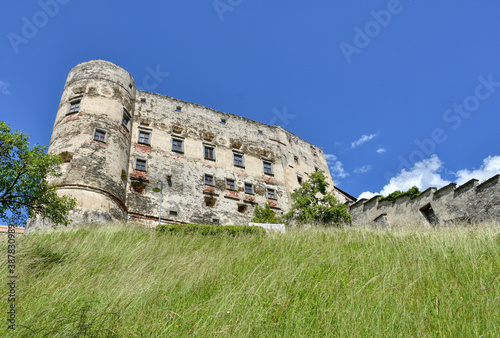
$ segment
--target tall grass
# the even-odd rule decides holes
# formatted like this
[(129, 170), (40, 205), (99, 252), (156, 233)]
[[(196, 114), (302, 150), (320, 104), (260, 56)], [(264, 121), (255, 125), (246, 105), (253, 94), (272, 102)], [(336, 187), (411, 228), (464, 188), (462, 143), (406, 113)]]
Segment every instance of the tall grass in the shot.
[[(119, 225), (62, 230), (18, 236), (17, 336), (124, 336), (234, 336), (241, 337), (264, 336), (369, 336), (491, 337), (500, 336), (500, 229), (497, 224), (484, 224), (479, 227), (460, 227), (432, 230), (407, 230), (387, 231), (368, 229), (329, 230), (308, 229), (264, 236), (244, 236), (162, 235), (143, 228)], [(0, 328), (1, 336), (15, 335), (4, 326)], [(5, 261), (2, 265), (2, 276), (7, 276)], [(6, 239), (0, 247), (6, 253)], [(4, 313), (8, 310), (4, 296)]]

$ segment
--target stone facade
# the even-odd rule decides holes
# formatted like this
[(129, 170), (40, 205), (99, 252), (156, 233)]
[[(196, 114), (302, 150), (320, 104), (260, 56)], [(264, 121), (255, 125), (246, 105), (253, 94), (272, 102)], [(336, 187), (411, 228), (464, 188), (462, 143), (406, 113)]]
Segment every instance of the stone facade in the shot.
[[(255, 205), (269, 202), (278, 215), (287, 212), (291, 205), (290, 194), (315, 170), (324, 170), (332, 190), (334, 186), (323, 151), (279, 126), (272, 126), (169, 97), (137, 90), (132, 76), (123, 69), (107, 61), (95, 60), (78, 65), (70, 71), (62, 96), (55, 122), (49, 150), (63, 158), (62, 177), (51, 180), (59, 186), (59, 193), (74, 196), (78, 207), (70, 214), (75, 223), (98, 222), (132, 219), (153, 223), (159, 216), (160, 193), (152, 191), (155, 187), (163, 185), (161, 216), (163, 222), (189, 223), (247, 224), (252, 218)], [(345, 196), (336, 194), (340, 201), (347, 202)], [(43, 223), (34, 221), (31, 226)]]
[(478, 180), (474, 179), (458, 187), (453, 183), (440, 189), (430, 188), (424, 191), (419, 197), (412, 199), (405, 195), (398, 197), (393, 204), (391, 201), (380, 201), (380, 196), (375, 196), (369, 200), (361, 199), (349, 207), (354, 226), (373, 225), (385, 227), (390, 226), (432, 226), (445, 225), (455, 222), (476, 222), (496, 220), (500, 220), (500, 175), (497, 175), (479, 185)]

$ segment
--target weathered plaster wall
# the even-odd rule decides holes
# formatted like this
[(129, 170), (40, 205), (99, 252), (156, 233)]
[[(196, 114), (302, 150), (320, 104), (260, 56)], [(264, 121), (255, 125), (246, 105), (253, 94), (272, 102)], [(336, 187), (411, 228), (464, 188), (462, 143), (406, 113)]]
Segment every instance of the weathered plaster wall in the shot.
[(418, 197), (412, 200), (407, 196), (398, 197), (394, 204), (389, 201), (379, 201), (380, 196), (375, 196), (369, 200), (363, 199), (351, 205), (348, 211), (352, 214), (353, 226), (371, 225), (386, 226), (426, 226), (445, 225), (457, 221), (476, 222), (495, 219), (500, 219), (500, 175), (497, 175), (480, 184), (474, 179), (458, 187), (454, 183), (440, 189), (430, 188), (425, 191)]
[[(127, 203), (131, 216), (158, 217), (159, 194), (152, 191), (159, 181), (164, 181), (164, 193), (162, 207), (162, 216), (166, 221), (211, 223), (215, 218), (222, 224), (246, 224), (253, 216), (254, 205), (269, 202), (278, 214), (288, 211), (291, 203), (290, 196), (293, 189), (299, 187), (298, 176), (305, 180), (308, 174), (318, 168), (330, 173), (322, 150), (304, 141), (280, 127), (267, 125), (231, 114), (222, 113), (199, 105), (156, 94), (139, 92), (137, 96), (132, 136)], [(204, 159), (204, 144), (214, 146), (216, 160)], [(138, 143), (140, 130), (150, 133), (150, 147)], [(244, 169), (233, 164), (233, 152), (244, 154)], [(147, 159), (147, 172), (134, 170), (136, 159)], [(172, 139), (183, 140), (183, 153), (172, 151)], [(205, 174), (212, 175), (216, 181), (213, 187), (206, 185), (204, 181)], [(225, 179), (235, 179), (236, 191), (226, 189)], [(272, 175), (264, 173), (263, 161), (272, 162)], [(254, 186), (254, 194), (247, 194), (244, 190), (245, 182)], [(276, 199), (270, 199), (265, 195), (268, 188), (276, 191)], [(210, 198), (214, 199), (215, 205), (208, 206), (205, 201)], [(177, 215), (171, 215), (170, 211), (174, 211)], [(329, 178), (332, 188), (334, 183)]]

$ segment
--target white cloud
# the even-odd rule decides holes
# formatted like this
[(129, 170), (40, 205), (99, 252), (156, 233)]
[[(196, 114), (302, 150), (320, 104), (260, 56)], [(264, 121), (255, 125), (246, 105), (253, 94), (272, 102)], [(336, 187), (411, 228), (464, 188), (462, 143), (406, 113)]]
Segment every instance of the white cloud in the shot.
[(329, 166), (332, 177), (343, 178), (350, 176), (350, 174), (346, 172), (341, 161), (338, 161), (336, 156), (332, 154), (325, 154), (325, 157)]
[(379, 154), (382, 154), (388, 151), (384, 148), (380, 148), (375, 151)]
[(378, 195), (377, 193), (373, 193), (368, 191), (367, 192), (363, 192), (358, 198), (358, 200), (361, 199), (365, 199), (369, 200), (370, 199), (376, 195)]
[(354, 171), (353, 172), (357, 174), (363, 174), (368, 172), (373, 169), (374, 166), (372, 165), (367, 165), (354, 169)]
[(421, 191), (426, 189), (429, 187), (441, 187), (451, 183), (441, 177), (440, 172), (443, 167), (443, 162), (439, 159), (437, 155), (432, 155), (431, 157), (422, 161), (415, 163), (413, 167), (408, 171), (404, 169), (394, 177), (391, 178), (388, 184), (384, 186), (380, 193), (363, 192), (360, 196), (373, 196), (376, 194), (386, 196), (397, 190), (405, 191), (416, 185)]
[(0, 80), (0, 92), (5, 95), (6, 95), (10, 94), (9, 87), (8, 89), (9, 85), (9, 84), (5, 82)]
[(361, 138), (356, 141), (352, 142), (351, 145), (352, 148), (355, 148), (369, 141), (378, 136), (378, 134), (371, 134), (369, 135), (362, 135)]
[(483, 163), (480, 168), (472, 171), (466, 169), (460, 170), (456, 173), (457, 179), (456, 183), (460, 185), (467, 182), (471, 179), (477, 179), (481, 181), (488, 179), (500, 173), (500, 156), (489, 156), (483, 160)]

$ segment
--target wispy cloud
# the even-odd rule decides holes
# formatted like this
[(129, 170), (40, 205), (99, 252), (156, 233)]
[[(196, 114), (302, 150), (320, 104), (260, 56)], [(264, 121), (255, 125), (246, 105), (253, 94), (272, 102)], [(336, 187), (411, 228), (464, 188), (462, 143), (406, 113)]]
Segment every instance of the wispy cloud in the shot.
[(338, 160), (336, 156), (332, 154), (325, 154), (325, 157), (329, 166), (331, 174), (334, 177), (342, 179), (347, 177), (351, 175), (343, 169), (343, 164), (342, 162)]
[(368, 172), (373, 169), (374, 166), (372, 165), (367, 165), (360, 167), (353, 170), (354, 173), (359, 174), (363, 174)]
[(465, 169), (460, 170), (456, 173), (457, 179), (456, 183), (460, 185), (472, 179), (477, 179), (481, 181), (488, 179), (495, 175), (500, 174), (500, 156), (489, 156), (483, 160), (483, 163), (479, 169), (472, 170), (472, 171)]
[(380, 148), (376, 150), (376, 153), (381, 154), (385, 153), (388, 151), (384, 148)]
[(362, 135), (358, 140), (351, 143), (351, 147), (354, 148), (355, 148), (373, 139), (379, 135), (377, 134), (372, 134), (368, 135)]
[(11, 94), (10, 93), (9, 88), (9, 84), (5, 82), (0, 80), (0, 92), (5, 95)]

